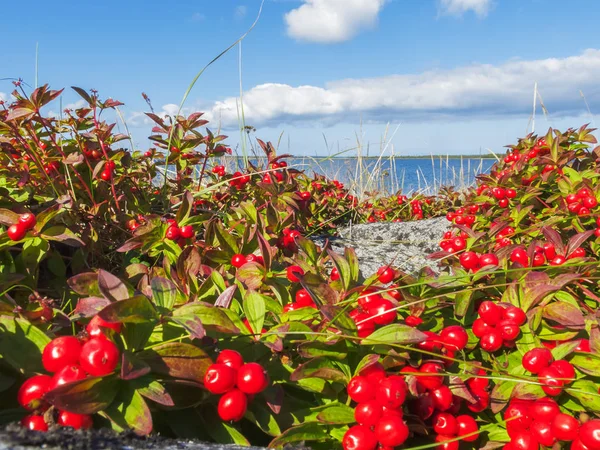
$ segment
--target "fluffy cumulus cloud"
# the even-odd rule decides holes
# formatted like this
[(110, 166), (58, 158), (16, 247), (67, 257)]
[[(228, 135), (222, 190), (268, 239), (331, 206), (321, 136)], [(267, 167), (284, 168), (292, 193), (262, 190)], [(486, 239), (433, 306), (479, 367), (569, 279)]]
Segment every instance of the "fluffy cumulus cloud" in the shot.
[[(323, 124), (356, 123), (360, 119), (373, 123), (404, 120), (421, 121), (439, 118), (466, 117), (476, 118), (520, 115), (530, 113), (534, 83), (538, 81), (538, 88), (550, 113), (560, 116), (580, 113), (585, 107), (578, 91), (582, 90), (591, 106), (600, 105), (600, 89), (597, 83), (597, 75), (600, 71), (600, 50), (590, 49), (577, 56), (526, 61), (510, 61), (500, 65), (477, 64), (448, 70), (430, 71), (418, 74), (392, 75), (378, 78), (348, 79), (331, 82), (324, 86), (294, 86), (270, 83), (259, 85), (244, 93), (244, 110), (246, 122), (254, 126), (276, 126), (286, 123), (318, 121)], [(208, 117), (226, 126), (237, 126), (239, 98), (230, 97), (206, 108)], [(171, 111), (173, 105), (165, 105), (163, 112)]]
[(288, 35), (299, 40), (326, 43), (334, 43), (349, 40), (362, 30), (374, 26), (377, 22), (377, 18), (387, 0), (304, 0), (303, 4), (285, 15)]
[(492, 0), (439, 0), (439, 6), (442, 13), (451, 15), (460, 16), (469, 11), (472, 11), (480, 17), (485, 17), (488, 13), (492, 6)]

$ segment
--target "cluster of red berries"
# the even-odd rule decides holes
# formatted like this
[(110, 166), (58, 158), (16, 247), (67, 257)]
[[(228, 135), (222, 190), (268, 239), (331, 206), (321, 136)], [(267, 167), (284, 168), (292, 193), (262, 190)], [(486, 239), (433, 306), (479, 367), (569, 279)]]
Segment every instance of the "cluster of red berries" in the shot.
[(20, 215), (16, 223), (9, 226), (7, 232), (7, 236), (13, 241), (21, 241), (25, 236), (27, 232), (33, 228), (36, 224), (36, 218), (34, 214), (28, 212)]
[(216, 363), (209, 366), (204, 378), (204, 386), (210, 393), (221, 395), (218, 404), (218, 415), (225, 422), (242, 420), (247, 410), (248, 401), (255, 395), (263, 391), (268, 387), (269, 379), (263, 367), (257, 363), (245, 363), (241, 354), (233, 350), (222, 350), (216, 359)]
[(85, 149), (84, 147), (83, 153), (85, 157), (91, 160), (96, 160), (100, 159), (102, 155), (101, 151), (96, 149), (92, 150), (86, 147)]
[(212, 173), (216, 174), (218, 176), (222, 177), (226, 174), (226, 170), (224, 166), (222, 165), (217, 165), (212, 168)]
[(229, 181), (229, 185), (239, 190), (241, 190), (250, 182), (251, 178), (249, 174), (242, 174), (241, 172), (237, 171), (233, 174), (233, 178)]
[(484, 267), (491, 266), (497, 266), (499, 263), (498, 257), (494, 254), (490, 253), (482, 254), (478, 254), (472, 251), (465, 251), (460, 255), (459, 260), (460, 264), (464, 269), (476, 272)]
[(531, 259), (526, 249), (521, 246), (516, 247), (510, 254), (510, 260), (514, 263), (518, 263), (524, 267), (537, 267), (549, 264), (553, 266), (557, 266), (561, 265), (570, 259), (582, 257), (586, 256), (585, 248), (579, 247), (575, 249), (566, 257), (563, 255), (557, 254), (556, 249), (554, 244), (548, 242), (540, 246), (535, 246)]
[[(422, 331), (428, 336), (425, 340), (417, 345), (422, 350), (436, 353), (443, 352), (449, 358), (453, 358), (456, 352), (465, 348), (468, 342), (468, 335), (466, 331), (462, 326), (456, 325), (450, 325), (441, 330), (439, 334), (429, 331)], [(405, 320), (407, 325), (415, 327), (424, 321), (416, 316), (408, 316)], [(452, 361), (448, 360), (446, 364), (451, 365)]]
[(387, 375), (384, 368), (379, 362), (365, 368), (356, 376), (351, 379), (347, 387), (348, 396), (357, 404), (354, 410), (355, 418), (358, 425), (351, 426), (343, 437), (342, 444), (344, 450), (361, 450), (390, 449), (402, 445), (409, 436), (409, 429), (403, 419), (403, 412), (402, 408), (407, 395), (407, 387), (404, 378), (399, 375)]
[(116, 164), (111, 160), (106, 161), (106, 162), (102, 171), (100, 174), (100, 178), (104, 181), (109, 181), (113, 178), (114, 170), (116, 166)]
[(259, 264), (264, 265), (264, 259), (262, 256), (253, 254), (246, 255), (240, 254), (234, 254), (231, 259), (232, 266), (238, 268), (249, 262), (256, 262)]
[(498, 201), (498, 205), (502, 208), (506, 208), (510, 205), (510, 200), (516, 198), (517, 194), (516, 190), (509, 188), (495, 187), (491, 189), (492, 196)]
[(505, 307), (492, 301), (483, 301), (478, 308), (478, 318), (474, 321), (472, 326), (473, 334), (479, 338), (479, 344), (482, 349), (490, 353), (497, 351), (503, 346), (509, 348), (513, 348), (515, 339), (519, 336), (521, 326), (527, 321), (527, 317), (523, 310), (515, 306), (511, 305)]
[[(476, 441), (479, 436), (478, 431), (479, 429), (476, 421), (470, 415), (460, 415), (456, 416), (448, 412), (441, 412), (436, 415), (433, 420), (433, 429), (436, 434), (435, 441), (439, 443), (436, 450), (459, 450), (460, 441), (471, 442)], [(462, 438), (459, 440), (454, 440), (457, 438)]]
[[(58, 172), (60, 165), (57, 161), (52, 161), (45, 164), (44, 165), (44, 172), (47, 174), (51, 174), (54, 172)], [(25, 155), (24, 159), (26, 159), (27, 161), (28, 155)]]
[(168, 226), (165, 237), (170, 240), (174, 240), (175, 241), (183, 239), (189, 239), (194, 237), (195, 235), (192, 225), (187, 225), (179, 227), (175, 219), (167, 219)]
[(480, 205), (474, 204), (459, 208), (453, 212), (449, 212), (446, 214), (446, 218), (448, 221), (458, 225), (462, 225), (466, 226), (470, 228), (474, 224), (476, 220), (475, 214), (480, 210)]
[(139, 226), (146, 223), (146, 219), (143, 215), (139, 214), (136, 219), (131, 219), (126, 222), (126, 226), (128, 230), (132, 232), (136, 230)]
[[(84, 379), (88, 376), (98, 377), (108, 375), (114, 371), (119, 363), (120, 353), (117, 347), (104, 333), (104, 329), (110, 328), (118, 333), (121, 329), (121, 323), (109, 323), (103, 320), (99, 316), (95, 316), (86, 327), (88, 337), (84, 341), (72, 336), (62, 336), (54, 339), (46, 345), (42, 353), (42, 363), (45, 370), (54, 375), (36, 375), (26, 380), (21, 386), (17, 395), (20, 406), (35, 413), (25, 417), (22, 421), (22, 425), (31, 430), (48, 431), (48, 426), (42, 414), (48, 410), (49, 404), (44, 400), (44, 396), (50, 391), (62, 385)], [(69, 426), (77, 429), (82, 428), (89, 428), (93, 425), (91, 416), (58, 410), (57, 424), (63, 426)]]
[(525, 353), (522, 358), (522, 364), (525, 369), (535, 375), (538, 375), (538, 381), (541, 383), (543, 391), (550, 396), (557, 396), (561, 394), (564, 386), (574, 381), (576, 377), (576, 373), (571, 363), (564, 360), (558, 360), (554, 361), (553, 355), (549, 349), (545, 348), (535, 348)]
[[(495, 237), (496, 244), (494, 248), (496, 250), (507, 246), (512, 244), (511, 238), (515, 233), (514, 228), (510, 226), (506, 226), (497, 233)], [(495, 227), (497, 223), (492, 222), (490, 226)]]
[(594, 193), (590, 189), (586, 188), (581, 188), (575, 194), (571, 194), (567, 195), (566, 200), (568, 210), (573, 214), (576, 214), (580, 216), (586, 216), (590, 214), (592, 209), (596, 208), (598, 205), (598, 201)]
[(410, 204), (413, 216), (415, 220), (418, 220), (423, 219), (423, 214), (422, 203), (419, 199), (415, 199), (411, 201), (410, 200)]
[(279, 238), (278, 242), (278, 246), (282, 249), (286, 249), (292, 252), (297, 252), (297, 247), (295, 241), (297, 237), (301, 236), (301, 234), (298, 230), (294, 230), (289, 228), (285, 228), (281, 231), (283, 235)]
[(389, 300), (384, 298), (376, 289), (367, 288), (358, 300), (358, 307), (350, 311), (349, 315), (356, 324), (357, 331), (357, 335), (362, 338), (367, 337), (375, 331), (378, 326), (384, 326), (393, 323), (397, 317), (397, 313), (396, 306)]
[(571, 442), (571, 450), (600, 450), (600, 420), (596, 419), (580, 424), (576, 418), (567, 414), (561, 413), (559, 406), (552, 398), (546, 397), (535, 400), (512, 399), (504, 413), (504, 418), (507, 422), (507, 431), (511, 439), (509, 443), (504, 446), (504, 450), (537, 450), (541, 447), (552, 448), (558, 441)]
[(294, 311), (301, 308), (308, 307), (316, 309), (317, 306), (309, 293), (304, 289), (299, 289), (295, 294), (295, 301), (284, 306), (283, 311), (284, 312)]
[(455, 253), (464, 250), (466, 247), (466, 239), (468, 238), (468, 234), (464, 232), (458, 232), (458, 234), (454, 234), (453, 231), (449, 230), (444, 233), (443, 238), (440, 242), (439, 245), (443, 250), (449, 253)]
[(599, 216), (596, 220), (596, 224), (597, 228), (595, 229), (594, 234), (596, 237), (600, 237), (600, 218)]

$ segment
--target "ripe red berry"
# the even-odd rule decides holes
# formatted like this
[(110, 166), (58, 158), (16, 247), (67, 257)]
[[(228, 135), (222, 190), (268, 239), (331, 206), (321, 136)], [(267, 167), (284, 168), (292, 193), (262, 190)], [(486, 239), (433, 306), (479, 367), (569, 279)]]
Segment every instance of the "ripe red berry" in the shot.
[(407, 439), (409, 434), (409, 430), (402, 418), (395, 416), (383, 416), (375, 427), (375, 434), (380, 444), (384, 446), (395, 447), (402, 445)]
[(404, 319), (406, 324), (407, 325), (411, 327), (416, 327), (422, 323), (423, 323), (423, 319), (420, 319), (422, 318), (410, 315)]
[(504, 198), (498, 201), (498, 205), (502, 208), (507, 208), (509, 205), (509, 200), (506, 198)]
[(378, 362), (377, 363), (369, 365), (364, 368), (360, 371), (359, 375), (367, 378), (368, 381), (372, 383), (377, 384), (386, 378), (386, 373), (383, 365)]
[(579, 433), (579, 422), (573, 417), (567, 414), (557, 413), (551, 421), (552, 433), (556, 439), (563, 441), (573, 441), (578, 437)]
[(177, 225), (170, 225), (167, 230), (165, 235), (167, 239), (172, 240), (178, 240), (181, 234), (180, 229)]
[(590, 420), (581, 426), (579, 430), (579, 438), (582, 444), (589, 448), (591, 450), (600, 450), (600, 419), (594, 419)]
[(354, 411), (354, 415), (355, 419), (359, 424), (371, 427), (376, 425), (379, 421), (383, 414), (383, 407), (375, 400), (371, 400), (369, 401), (360, 403), (355, 407)]
[(546, 422), (551, 422), (560, 412), (558, 405), (554, 399), (548, 397), (544, 397), (537, 400), (529, 407), (529, 415), (539, 421)]
[(207, 370), (204, 379), (204, 385), (208, 391), (214, 394), (222, 394), (234, 388), (236, 384), (237, 375), (237, 371), (231, 367), (224, 364), (216, 363), (218, 364), (212, 364)]
[(67, 365), (77, 364), (82, 347), (78, 339), (72, 336), (62, 336), (54, 339), (49, 343), (45, 347), (42, 354), (42, 362), (45, 369), (49, 372), (56, 372)]
[(246, 394), (235, 388), (222, 395), (218, 403), (218, 414), (221, 419), (226, 422), (233, 421), (238, 421), (242, 419), (246, 413), (248, 401)]
[(393, 322), (396, 318), (397, 312), (393, 304), (388, 300), (382, 298), (371, 302), (367, 306), (367, 313), (372, 316), (375, 323), (379, 325), (387, 325)]
[(377, 401), (384, 407), (390, 409), (397, 409), (404, 403), (407, 391), (407, 387), (404, 379), (398, 376), (390, 376), (384, 380), (377, 386), (373, 386), (370, 388), (376, 391), (375, 396)]
[(510, 260), (515, 263), (518, 263), (525, 267), (529, 266), (529, 258), (526, 251), (522, 248), (515, 248), (512, 252), (510, 256)]
[(64, 427), (70, 427), (76, 429), (90, 429), (93, 424), (92, 418), (90, 415), (82, 414), (78, 414), (66, 411), (59, 411), (57, 423)]
[(107, 168), (101, 172), (100, 176), (103, 181), (110, 181), (112, 178), (113, 174), (111, 170)]
[(487, 266), (491, 266), (489, 265), (495, 266), (499, 264), (499, 261), (496, 255), (490, 253), (488, 254), (482, 254), (480, 257), (480, 264), (482, 267)]
[(180, 228), (180, 236), (185, 239), (193, 238), (195, 234), (194, 231), (193, 227), (190, 225), (185, 225)]
[(562, 389), (565, 383), (561, 379), (562, 377), (560, 372), (554, 367), (550, 366), (543, 369), (539, 371), (538, 376), (538, 380), (542, 385), (542, 389), (547, 395), (554, 396), (560, 395), (562, 393)]
[(375, 398), (377, 386), (372, 383), (366, 376), (359, 375), (352, 378), (349, 383), (347, 387), (347, 391), (350, 398), (354, 401), (358, 403), (362, 403), (370, 401)]
[(563, 384), (568, 384), (575, 380), (576, 376), (575, 370), (572, 364), (565, 360), (558, 360), (551, 363), (550, 367), (556, 370), (561, 376), (562, 380), (561, 380)]
[(443, 385), (444, 377), (439, 375), (439, 374), (443, 373), (444, 369), (440, 364), (431, 362), (426, 362), (420, 366), (419, 371), (421, 375), (416, 377), (417, 383), (423, 387), (428, 390), (433, 390), (438, 388)]
[(84, 344), (81, 350), (79, 361), (82, 368), (89, 374), (93, 376), (103, 376), (113, 372), (119, 363), (120, 355), (119, 350), (113, 342), (107, 339), (101, 338), (92, 338)]
[(28, 213), (21, 214), (19, 217), (18, 223), (19, 223), (24, 226), (26, 230), (30, 230), (31, 229), (35, 226), (36, 222), (36, 216), (33, 214), (28, 212)]
[(480, 305), (478, 312), (479, 317), (483, 319), (486, 324), (493, 326), (497, 324), (501, 320), (503, 309), (495, 303), (491, 301), (483, 301)]
[(464, 349), (468, 342), (468, 335), (466, 331), (462, 326), (458, 325), (452, 325), (444, 328), (440, 333), (440, 337), (442, 342), (445, 347), (454, 350), (460, 350)]
[(220, 351), (219, 355), (217, 356), (216, 363), (225, 365), (237, 370), (242, 367), (244, 363), (242, 355), (238, 351), (227, 349), (225, 349)]
[(340, 275), (338, 270), (335, 266), (331, 271), (330, 276), (331, 281), (335, 281), (340, 279)]
[(500, 349), (503, 343), (503, 339), (500, 331), (496, 329), (492, 329), (480, 338), (480, 347), (487, 352), (492, 353)]
[(288, 266), (286, 269), (287, 275), (287, 279), (291, 282), (298, 282), (300, 281), (298, 277), (298, 275), (304, 275), (304, 271), (301, 267), (296, 265), (291, 265), (293, 266)]
[(50, 376), (44, 375), (35, 375), (24, 382), (20, 387), (17, 396), (18, 403), (24, 408), (30, 411), (34, 411), (44, 405), (43, 397), (49, 389), (52, 380)]
[(247, 394), (256, 394), (262, 392), (268, 385), (268, 378), (265, 370), (259, 363), (245, 363), (238, 371), (237, 378), (237, 386), (240, 391)]
[(503, 320), (497, 324), (496, 329), (500, 331), (503, 340), (513, 341), (519, 336), (520, 330), (519, 326), (515, 323), (509, 320)]
[(467, 442), (472, 442), (478, 439), (479, 433), (468, 436), (467, 435), (478, 432), (479, 428), (474, 418), (468, 415), (461, 415), (456, 417), (456, 422), (458, 427), (458, 431), (457, 435), (463, 437), (463, 440)]
[(391, 267), (387, 266), (384, 266), (379, 268), (377, 272), (378, 278), (379, 281), (384, 284), (387, 284), (393, 281), (395, 277), (395, 272)]
[(356, 425), (349, 428), (342, 440), (342, 444), (343, 450), (375, 450), (378, 444), (377, 438), (374, 432), (369, 427), (361, 425)]
[(460, 446), (460, 441), (454, 440), (456, 436), (451, 436), (442, 434), (438, 434), (435, 438), (435, 442), (440, 443), (434, 448), (437, 450), (458, 450)]
[(449, 436), (453, 436), (457, 435), (459, 429), (456, 419), (453, 415), (448, 413), (443, 412), (436, 415), (433, 422), (433, 428), (436, 433)]
[(452, 392), (448, 386), (443, 385), (436, 389), (435, 389), (430, 392), (433, 403), (436, 410), (441, 411), (447, 411), (452, 405), (453, 400), (453, 396)]
[(89, 322), (86, 327), (87, 334), (91, 337), (101, 337), (105, 336), (105, 335), (102, 329), (104, 328), (113, 330), (117, 333), (120, 333), (122, 327), (121, 323), (108, 322), (102, 319), (100, 316), (96, 315)]
[(533, 434), (529, 431), (518, 431), (511, 437), (511, 448), (515, 450), (539, 450), (539, 443)]
[(31, 415), (24, 417), (21, 421), (21, 425), (25, 428), (31, 431), (35, 431), (44, 432), (48, 431), (48, 426), (44, 420), (43, 416), (35, 415)]
[(553, 358), (552, 354), (549, 349), (543, 348), (535, 348), (525, 353), (522, 358), (522, 364), (525, 369), (533, 374), (539, 373), (542, 369), (546, 368), (553, 362)]
[(27, 231), (26, 227), (22, 224), (18, 223), (10, 226), (7, 231), (7, 236), (13, 241), (21, 241), (25, 236), (27, 232)]
[(479, 338), (483, 337), (486, 334), (491, 330), (493, 330), (493, 327), (489, 325), (481, 318), (477, 318), (473, 323), (472, 326), (472, 330), (475, 336)]
[(78, 364), (74, 364), (65, 366), (60, 370), (53, 376), (49, 386), (47, 390), (51, 390), (55, 388), (64, 384), (84, 379), (86, 378), (86, 373)]
[(510, 305), (503, 310), (502, 317), (503, 319), (514, 323), (518, 326), (523, 325), (527, 321), (527, 317), (525, 313), (522, 309), (515, 306)]
[(245, 264), (247, 261), (245, 256), (241, 254), (234, 254), (231, 259), (231, 263), (234, 267), (238, 268)]

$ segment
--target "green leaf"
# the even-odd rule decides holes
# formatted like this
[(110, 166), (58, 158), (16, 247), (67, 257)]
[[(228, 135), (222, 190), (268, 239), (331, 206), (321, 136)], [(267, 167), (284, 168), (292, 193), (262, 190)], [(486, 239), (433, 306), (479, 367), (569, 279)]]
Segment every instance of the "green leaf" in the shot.
[(97, 296), (101, 294), (98, 285), (98, 274), (94, 272), (84, 272), (86, 273), (81, 273), (72, 277), (67, 280), (68, 285), (72, 290), (81, 295), (90, 296)]
[(175, 218), (176, 222), (180, 226), (186, 225), (185, 221), (187, 220), (190, 215), (194, 201), (192, 195), (189, 191), (185, 191), (183, 195), (182, 201), (180, 205)]
[(354, 415), (354, 409), (350, 407), (343, 404), (334, 404), (320, 412), (317, 416), (317, 420), (320, 422), (330, 424), (349, 424), (357, 422)]
[(298, 426), (287, 429), (283, 434), (271, 441), (268, 448), (280, 448), (289, 443), (305, 441), (323, 441), (329, 439), (328, 427), (315, 423), (305, 423)]
[(600, 376), (600, 359), (599, 357), (589, 353), (576, 353), (570, 360), (571, 364), (581, 371), (589, 375), (596, 376)]
[(252, 329), (255, 334), (261, 334), (263, 327), (266, 310), (265, 304), (265, 300), (262, 295), (255, 291), (249, 290), (244, 297), (243, 304), (244, 313)]
[(576, 380), (567, 390), (568, 394), (577, 399), (589, 411), (600, 412), (600, 393), (599, 395), (597, 384), (589, 380)]
[(255, 262), (249, 262), (237, 269), (236, 274), (236, 278), (247, 286), (248, 289), (257, 290), (263, 285), (263, 281), (266, 275), (265, 269), (262, 265)]
[(361, 345), (386, 344), (410, 344), (419, 343), (425, 341), (428, 336), (415, 328), (402, 324), (391, 324), (378, 329), (366, 338), (361, 341)]
[(50, 403), (59, 409), (66, 410), (70, 412), (81, 414), (93, 414), (105, 409), (111, 404), (117, 395), (119, 382), (116, 376), (112, 375), (104, 378), (95, 377), (64, 384), (50, 391), (45, 395), (45, 399)]
[(300, 365), (294, 370), (290, 376), (290, 381), (298, 381), (305, 378), (318, 378), (330, 381), (337, 381), (346, 384), (348, 380), (345, 374), (337, 368), (331, 360), (322, 357), (318, 357)]
[(345, 258), (328, 248), (327, 252), (333, 262), (339, 273), (341, 282), (345, 290), (349, 290), (352, 280), (351, 270), (349, 263), (345, 259)]
[(159, 277), (154, 277), (151, 282), (152, 293), (152, 297), (156, 305), (171, 311), (175, 303), (177, 293), (177, 289), (173, 282), (167, 279)]
[(235, 326), (224, 310), (210, 305), (195, 303), (191, 303), (178, 308), (174, 311), (173, 316), (177, 317), (193, 315), (197, 316), (200, 320), (205, 328), (214, 330), (225, 333), (234, 334), (238, 334), (241, 332), (239, 328)]
[(152, 431), (153, 425), (151, 413), (145, 401), (139, 392), (130, 388), (122, 390), (119, 396), (119, 401), (112, 404), (103, 412), (116, 427), (116, 429), (125, 430), (130, 429), (137, 434), (141, 436), (149, 435)]
[(112, 323), (125, 323), (146, 324), (150, 322), (155, 322), (159, 319), (157, 313), (148, 298), (142, 295), (138, 295), (127, 299), (113, 302), (101, 310), (98, 314), (102, 319)]
[(60, 242), (73, 247), (85, 246), (85, 242), (79, 238), (76, 234), (63, 225), (57, 225), (59, 226), (54, 226), (46, 230), (39, 236), (47, 240)]
[(243, 434), (234, 427), (220, 420), (215, 412), (211, 411), (207, 408), (203, 408), (200, 412), (206, 430), (215, 441), (222, 444), (236, 444), (242, 446), (250, 446), (250, 442), (245, 438)]
[(0, 316), (0, 354), (5, 361), (15, 369), (26, 374), (38, 373), (45, 371), (41, 362), (42, 352), (45, 346), (50, 342), (50, 338), (39, 329), (26, 320), (9, 316)]
[(8, 227), (18, 222), (20, 215), (8, 209), (2, 208), (0, 208), (0, 224), (4, 225), (4, 226)]
[(208, 367), (212, 364), (210, 357), (202, 350), (194, 345), (183, 343), (167, 343), (139, 353), (138, 357), (147, 363), (155, 373), (171, 376), (175, 378), (180, 378), (192, 380), (202, 380)]
[(124, 282), (117, 277), (104, 270), (100, 269), (97, 274), (98, 286), (101, 293), (107, 298), (113, 301), (124, 300), (129, 298), (134, 291), (130, 290)]
[(148, 377), (141, 378), (132, 384), (142, 396), (154, 402), (164, 406), (174, 406), (175, 404), (165, 387), (159, 382)]
[(348, 350), (346, 341), (342, 339), (333, 339), (325, 342), (321, 341), (306, 342), (301, 344), (297, 347), (298, 354), (305, 358), (312, 358), (322, 356), (334, 359), (343, 360), (347, 358)]
[(581, 312), (579, 308), (568, 303), (558, 302), (554, 302), (544, 306), (543, 313), (544, 318), (554, 321), (569, 328), (576, 327), (583, 327), (585, 322), (583, 313)]

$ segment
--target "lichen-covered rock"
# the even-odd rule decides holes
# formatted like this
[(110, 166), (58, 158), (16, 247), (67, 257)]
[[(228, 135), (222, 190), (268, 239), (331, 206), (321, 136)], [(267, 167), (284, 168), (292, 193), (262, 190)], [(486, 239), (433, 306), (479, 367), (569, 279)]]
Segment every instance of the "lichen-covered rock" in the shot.
[[(329, 239), (335, 252), (343, 253), (344, 247), (352, 247), (356, 251), (363, 276), (368, 277), (374, 273), (383, 265), (390, 264), (408, 273), (417, 274), (423, 267), (429, 266), (436, 271), (436, 262), (426, 257), (430, 254), (439, 250), (439, 243), (445, 231), (449, 230), (449, 223), (444, 217), (424, 220), (394, 223), (394, 222), (363, 224), (345, 227), (339, 230), (339, 237)], [(325, 244), (325, 238), (314, 239), (320, 246)]]

